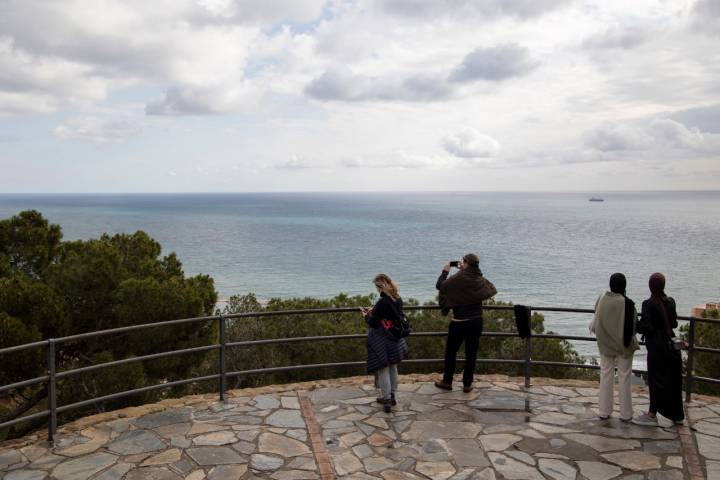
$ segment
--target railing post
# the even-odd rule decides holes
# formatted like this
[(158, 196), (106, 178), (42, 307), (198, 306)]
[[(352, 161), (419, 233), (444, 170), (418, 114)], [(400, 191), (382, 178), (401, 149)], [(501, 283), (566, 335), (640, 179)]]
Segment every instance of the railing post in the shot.
[(56, 382), (56, 364), (55, 339), (48, 339), (47, 363), (48, 385), (47, 391), (50, 414), (48, 426), (48, 441), (53, 443), (57, 427), (57, 405)]
[(692, 401), (691, 400), (692, 389), (693, 383), (694, 357), (695, 331), (696, 326), (695, 317), (691, 316), (689, 321), (688, 342), (688, 349), (686, 369), (685, 403)]
[(226, 382), (226, 366), (225, 357), (226, 343), (225, 336), (226, 320), (224, 316), (220, 316), (219, 321), (219, 342), (220, 346), (219, 359), (220, 385), (220, 391), (219, 393), (221, 402), (225, 400)]
[(525, 357), (524, 370), (525, 384), (525, 388), (529, 388), (531, 385), (531, 352), (532, 350), (531, 337), (527, 337), (525, 340)]
[[(532, 344), (531, 340), (532, 334), (532, 329), (530, 328), (530, 334), (525, 340), (524, 374), (525, 380), (525, 388), (529, 388), (531, 385), (531, 370)], [(530, 318), (532, 318), (532, 311), (530, 311)], [(530, 319), (530, 326), (532, 323)]]

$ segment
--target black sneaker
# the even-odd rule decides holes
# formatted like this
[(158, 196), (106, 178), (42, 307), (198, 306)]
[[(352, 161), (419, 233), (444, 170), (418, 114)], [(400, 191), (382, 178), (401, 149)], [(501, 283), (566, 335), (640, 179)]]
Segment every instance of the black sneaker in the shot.
[(385, 402), (383, 408), (385, 413), (391, 413), (392, 409), (392, 407), (391, 402)]
[[(395, 394), (391, 394), (391, 398), (389, 400), (390, 404), (393, 406), (397, 405), (397, 400), (396, 402)], [(380, 404), (385, 404), (386, 402), (386, 400), (380, 397), (378, 397), (377, 399), (376, 397), (376, 402)]]

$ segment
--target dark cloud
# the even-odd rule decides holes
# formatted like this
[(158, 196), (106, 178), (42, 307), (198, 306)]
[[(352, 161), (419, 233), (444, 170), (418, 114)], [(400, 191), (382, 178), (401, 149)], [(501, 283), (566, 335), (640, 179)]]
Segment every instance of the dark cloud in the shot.
[(720, 104), (711, 105), (700, 107), (669, 113), (666, 114), (667, 117), (684, 124), (691, 128), (696, 128), (703, 132), (720, 134)]
[(309, 22), (321, 17), (326, 0), (234, 0), (214, 6), (209, 2), (203, 4), (199, 2), (189, 10), (193, 13), (189, 17), (190, 21), (199, 23), (220, 24), (253, 24), (272, 25), (277, 23), (298, 22)]
[(630, 49), (638, 46), (649, 40), (650, 36), (648, 31), (639, 27), (614, 27), (589, 37), (583, 43), (583, 47), (590, 49)]
[(539, 64), (530, 57), (529, 50), (516, 44), (503, 44), (488, 48), (478, 48), (466, 55), (462, 62), (456, 67), (450, 75), (449, 80), (453, 82), (467, 82), (479, 80), (494, 81), (500, 81), (524, 75), (536, 68)]
[(312, 97), (323, 100), (362, 101), (407, 101), (418, 102), (443, 100), (452, 96), (452, 89), (448, 87), (442, 76), (435, 76), (426, 74), (391, 77), (373, 77), (353, 74), (348, 68), (337, 68), (326, 72), (312, 81), (305, 89), (305, 93)]
[(482, 16), (491, 18), (495, 17), (508, 16), (523, 19), (527, 19), (537, 17), (571, 3), (573, 0), (430, 0), (378, 0), (378, 3), (384, 11), (396, 15), (415, 18), (462, 18)]
[(260, 102), (263, 97), (264, 91), (251, 82), (239, 80), (232, 85), (215, 85), (200, 87), (173, 86), (167, 89), (160, 98), (146, 104), (145, 111), (146, 115), (200, 115), (226, 113), (250, 110)]
[(145, 111), (147, 115), (172, 115), (195, 114), (201, 115), (204, 114), (214, 113), (205, 103), (195, 98), (188, 92), (176, 87), (172, 87), (167, 90), (161, 98), (150, 102), (146, 106)]
[(642, 129), (630, 124), (622, 123), (612, 123), (608, 122), (601, 125), (590, 132), (585, 136), (584, 142), (587, 147), (604, 152), (608, 152), (630, 150), (642, 150), (651, 145), (653, 138)]
[(467, 54), (459, 64), (449, 72), (412, 74), (399, 74), (374, 77), (355, 74), (347, 67), (338, 67), (327, 71), (309, 83), (304, 90), (306, 94), (320, 100), (363, 101), (395, 101), (426, 102), (446, 100), (458, 96), (459, 84), (482, 80), (496, 82), (527, 74), (540, 64), (531, 59), (528, 49), (514, 44), (504, 44), (488, 48), (479, 48)]
[(693, 18), (693, 27), (715, 36), (720, 36), (720, 1), (716, 0), (698, 0), (693, 6), (692, 14)]

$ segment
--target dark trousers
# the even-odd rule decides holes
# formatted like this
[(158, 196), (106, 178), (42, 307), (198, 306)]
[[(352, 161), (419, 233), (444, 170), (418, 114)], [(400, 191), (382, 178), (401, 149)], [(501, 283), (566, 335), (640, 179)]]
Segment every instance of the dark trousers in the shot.
[(473, 383), (480, 335), (481, 337), (483, 326), (483, 320), (480, 318), (460, 322), (454, 321), (450, 321), (446, 346), (443, 382), (451, 385), (456, 366), (456, 356), (461, 344), (465, 342), (465, 366), (463, 372), (463, 382), (464, 386), (469, 386)]

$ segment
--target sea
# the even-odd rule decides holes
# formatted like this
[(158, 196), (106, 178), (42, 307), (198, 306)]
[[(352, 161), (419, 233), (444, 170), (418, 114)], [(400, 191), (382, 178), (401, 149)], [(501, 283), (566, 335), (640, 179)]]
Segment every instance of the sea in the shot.
[[(131, 233), (141, 229), (161, 243), (164, 253), (177, 252), (187, 275), (203, 273), (213, 277), (221, 299), (250, 292), (265, 300), (274, 297), (331, 297), (339, 293), (366, 294), (373, 292), (372, 277), (382, 271), (398, 281), (402, 297), (428, 301), (436, 300), (435, 282), (444, 264), (469, 252), (480, 254), (483, 273), (498, 287), (497, 299), (534, 306), (592, 308), (598, 296), (607, 289), (610, 274), (623, 271), (628, 280), (627, 295), (639, 303), (649, 295), (647, 284), (651, 272), (663, 272), (667, 279), (666, 292), (675, 298), (680, 314), (688, 315), (694, 305), (720, 299), (720, 192), (661, 192), (516, 193), (478, 192), (124, 194), (0, 194), (0, 218), (6, 218), (27, 209), (37, 209), (51, 222), (61, 225), (65, 240), (96, 238), (103, 233)], [(590, 314), (545, 313), (547, 330), (562, 334), (587, 335)], [(594, 343), (574, 342), (578, 352), (589, 357), (597, 354)], [(589, 202), (590, 197), (601, 197), (603, 202)]]

